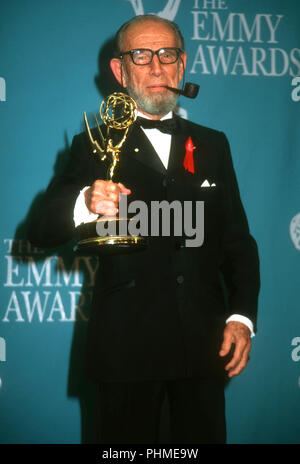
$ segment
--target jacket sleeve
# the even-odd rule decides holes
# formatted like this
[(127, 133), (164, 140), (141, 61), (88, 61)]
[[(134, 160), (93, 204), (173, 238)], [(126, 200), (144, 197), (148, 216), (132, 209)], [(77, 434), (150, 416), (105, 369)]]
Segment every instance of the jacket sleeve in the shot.
[(69, 160), (62, 174), (54, 176), (42, 198), (38, 205), (32, 211), (29, 219), (28, 240), (35, 246), (46, 248), (51, 247), (55, 247), (67, 242), (75, 237), (75, 228), (73, 220), (73, 213), (76, 199), (80, 191), (84, 186), (89, 185), (94, 181), (91, 171), (91, 166), (89, 148), (87, 144), (85, 134), (74, 136), (72, 143)]
[(224, 180), (224, 215), (225, 221), (223, 239), (223, 261), (221, 267), (228, 293), (228, 300), (229, 310), (231, 314), (239, 314), (248, 317), (253, 323), (255, 332), (256, 328), (258, 299), (260, 284), (258, 248), (256, 242), (250, 233), (247, 218), (241, 201), (240, 194), (231, 156), (229, 144), (227, 138), (222, 134), (224, 138), (224, 145), (222, 167), (222, 173)]

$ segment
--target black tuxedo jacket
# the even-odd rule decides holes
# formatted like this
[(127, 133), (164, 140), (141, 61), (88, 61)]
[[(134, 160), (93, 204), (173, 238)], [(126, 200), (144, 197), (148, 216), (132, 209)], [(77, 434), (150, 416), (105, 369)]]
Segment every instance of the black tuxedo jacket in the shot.
[[(151, 201), (204, 201), (204, 243), (198, 248), (184, 246), (186, 237), (150, 237), (147, 250), (131, 254), (101, 258), (93, 298), (87, 338), (87, 372), (90, 377), (99, 381), (157, 380), (214, 375), (224, 376), (224, 360), (218, 355), (227, 316), (237, 313), (250, 318), (256, 327), (256, 317), (259, 286), (258, 254), (256, 244), (249, 232), (247, 220), (241, 201), (231, 158), (229, 145), (224, 134), (178, 118), (180, 130), (172, 138), (169, 166), (166, 170), (142, 129), (133, 124), (122, 150), (114, 182), (121, 182), (133, 192), (127, 200), (144, 200), (149, 206)], [(81, 134), (74, 137), (70, 161), (63, 175), (54, 179), (48, 188), (43, 203), (32, 219), (29, 238), (36, 245), (50, 248), (74, 237), (73, 210), (75, 201), (81, 188), (106, 175), (105, 165), (92, 155), (87, 135)], [(193, 139), (195, 174), (184, 170), (185, 143), (189, 136)], [(205, 180), (216, 185), (209, 188), (200, 187)]]

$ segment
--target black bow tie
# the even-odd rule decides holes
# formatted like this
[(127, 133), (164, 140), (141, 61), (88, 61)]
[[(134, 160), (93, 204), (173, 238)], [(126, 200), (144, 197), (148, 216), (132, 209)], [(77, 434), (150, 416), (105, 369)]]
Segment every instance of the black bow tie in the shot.
[(175, 118), (173, 118), (162, 120), (158, 120), (148, 119), (141, 117), (137, 117), (137, 124), (142, 127), (146, 129), (151, 129), (155, 128), (161, 131), (161, 132), (173, 135), (174, 134), (178, 131), (178, 126), (177, 122)]

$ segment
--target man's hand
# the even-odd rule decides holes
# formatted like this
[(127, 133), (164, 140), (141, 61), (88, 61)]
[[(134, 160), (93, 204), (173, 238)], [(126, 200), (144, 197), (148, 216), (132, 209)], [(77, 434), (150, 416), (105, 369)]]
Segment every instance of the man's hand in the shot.
[(127, 195), (132, 192), (124, 186), (124, 185), (120, 183), (116, 184), (111, 181), (96, 180), (89, 189), (85, 190), (85, 202), (88, 209), (92, 212), (98, 214), (112, 216), (116, 215), (118, 211), (118, 206), (121, 193)]
[(250, 331), (248, 327), (242, 323), (234, 321), (231, 321), (227, 323), (224, 333), (223, 341), (219, 355), (223, 357), (227, 355), (229, 352), (233, 343), (235, 344), (235, 347), (232, 359), (225, 367), (228, 372), (228, 377), (232, 377), (238, 375), (246, 366), (248, 362), (249, 358), (249, 352), (251, 348)]

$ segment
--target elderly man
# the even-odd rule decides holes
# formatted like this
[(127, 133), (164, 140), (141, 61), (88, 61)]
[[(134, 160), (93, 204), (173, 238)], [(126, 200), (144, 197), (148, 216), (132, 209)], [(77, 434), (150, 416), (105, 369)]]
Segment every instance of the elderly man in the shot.
[[(120, 196), (127, 195), (128, 200), (139, 199), (149, 205), (153, 201), (204, 201), (204, 240), (201, 246), (186, 246), (185, 237), (171, 236), (149, 237), (148, 249), (136, 253), (101, 257), (94, 293), (87, 340), (87, 374), (99, 385), (99, 438), (102, 443), (156, 443), (158, 439), (160, 411), (164, 396), (168, 397), (171, 443), (226, 443), (224, 391), (225, 379), (239, 374), (247, 365), (251, 344), (250, 339), (255, 330), (259, 282), (258, 259), (256, 244), (249, 231), (232, 164), (229, 146), (223, 133), (183, 120), (172, 113), (176, 105), (177, 95), (169, 88), (177, 88), (183, 76), (187, 58), (181, 33), (175, 23), (150, 15), (136, 17), (122, 26), (116, 35), (117, 55), (111, 61), (111, 68), (117, 80), (137, 103), (140, 121), (133, 124), (122, 150), (120, 162), (114, 182), (105, 180), (105, 167), (91, 156), (88, 138), (83, 134), (74, 137), (71, 152), (71, 160), (63, 175), (53, 180), (46, 193), (44, 203), (31, 225), (30, 240), (39, 246), (54, 246), (72, 238), (75, 225), (93, 220), (99, 215), (116, 215)], [(192, 142), (192, 168), (187, 168), (185, 161), (186, 144), (189, 138)], [(170, 119), (169, 132), (151, 125), (153, 121)]]

